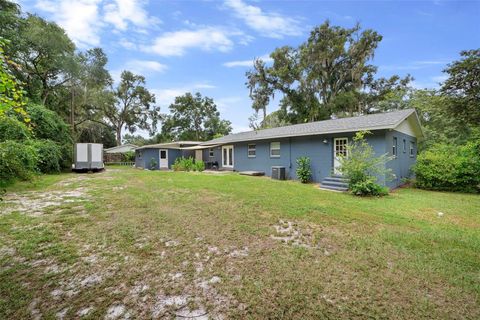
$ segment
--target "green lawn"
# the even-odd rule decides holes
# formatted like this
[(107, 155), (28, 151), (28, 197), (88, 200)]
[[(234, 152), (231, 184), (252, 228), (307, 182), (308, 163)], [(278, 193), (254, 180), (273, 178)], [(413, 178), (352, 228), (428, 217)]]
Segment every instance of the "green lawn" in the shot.
[(232, 174), (217, 174), (146, 171), (116, 167), (99, 174), (66, 174), (42, 176), (33, 183), (18, 183), (9, 189), (4, 203), (0, 203), (0, 319), (45, 318), (171, 318), (178, 316), (199, 316), (215, 318), (294, 318), (298, 319), (317, 318), (441, 318), (480, 318), (480, 196), (406, 189), (401, 189), (384, 198), (358, 198), (350, 195), (319, 190), (313, 185)]

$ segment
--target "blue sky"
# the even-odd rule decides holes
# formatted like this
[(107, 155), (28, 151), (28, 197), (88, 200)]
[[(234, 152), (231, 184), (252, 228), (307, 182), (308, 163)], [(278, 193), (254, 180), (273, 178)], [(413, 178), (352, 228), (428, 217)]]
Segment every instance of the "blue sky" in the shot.
[[(231, 121), (235, 132), (248, 130), (248, 117), (253, 114), (245, 83), (245, 72), (249, 69), (254, 58), (266, 56), (277, 47), (285, 45), (296, 46), (305, 41), (311, 29), (328, 19), (335, 25), (350, 27), (359, 21), (363, 28), (372, 28), (384, 36), (377, 50), (373, 63), (379, 67), (379, 76), (402, 75), (409, 73), (415, 78), (414, 86), (421, 88), (434, 88), (444, 79), (442, 72), (447, 63), (457, 58), (460, 50), (480, 48), (480, 1), (257, 1), (237, 0), (215, 1), (172, 1), (96, 0), (21, 0), (21, 4), (24, 10), (55, 21), (64, 28), (80, 50), (101, 46), (109, 56), (108, 68), (116, 79), (124, 68), (145, 75), (148, 87), (156, 94), (157, 102), (163, 112), (167, 112), (173, 98), (186, 92), (200, 92), (204, 95), (214, 98), (223, 117)], [(275, 102), (268, 111), (275, 111)]]

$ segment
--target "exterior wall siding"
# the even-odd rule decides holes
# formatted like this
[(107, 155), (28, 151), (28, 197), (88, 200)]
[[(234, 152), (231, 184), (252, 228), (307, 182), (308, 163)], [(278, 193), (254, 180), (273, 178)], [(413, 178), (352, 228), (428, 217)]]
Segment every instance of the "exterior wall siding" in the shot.
[[(287, 179), (297, 179), (296, 172), (297, 167), (296, 163), (296, 159), (303, 156), (307, 156), (311, 159), (312, 179), (315, 182), (320, 182), (326, 177), (330, 176), (333, 172), (333, 161), (334, 163), (333, 148), (334, 138), (347, 137), (350, 142), (353, 137), (354, 133), (342, 133), (342, 134), (301, 137), (294, 137), (290, 138), (237, 143), (234, 144), (234, 171), (245, 171), (249, 170), (258, 171), (263, 171), (267, 176), (271, 176), (271, 166), (286, 166)], [(377, 131), (370, 135), (367, 139), (378, 155), (385, 153), (385, 131)], [(276, 142), (280, 142), (280, 157), (270, 157), (270, 142)], [(256, 156), (253, 158), (248, 157), (248, 144), (256, 144)], [(378, 177), (382, 184), (384, 181), (384, 177)]]
[[(397, 130), (387, 131), (385, 139), (386, 143), (386, 148), (385, 152), (391, 156), (392, 154), (394, 137), (397, 137), (397, 157), (386, 164), (387, 168), (391, 169), (394, 175), (394, 179), (390, 181), (387, 181), (386, 185), (391, 188), (397, 187), (404, 183), (403, 179), (409, 178), (413, 177), (412, 168), (416, 161), (417, 153), (417, 138), (398, 131)], [(410, 143), (413, 142), (414, 149), (413, 156), (410, 156)], [(403, 142), (404, 138), (406, 143), (406, 151), (403, 150)]]

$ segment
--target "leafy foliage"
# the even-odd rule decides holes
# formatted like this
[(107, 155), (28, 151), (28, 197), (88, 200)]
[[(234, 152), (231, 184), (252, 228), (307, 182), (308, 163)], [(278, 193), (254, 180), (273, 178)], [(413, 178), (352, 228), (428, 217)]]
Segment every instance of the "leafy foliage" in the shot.
[(78, 126), (77, 127), (77, 137), (76, 141), (80, 143), (103, 143), (104, 148), (108, 148), (116, 146), (116, 139), (114, 131), (102, 124), (94, 122), (85, 122)]
[(31, 179), (37, 168), (38, 157), (35, 149), (32, 145), (10, 140), (0, 143), (0, 186), (5, 186), (16, 179), (27, 180)]
[(195, 163), (193, 158), (191, 157), (186, 158), (184, 157), (180, 157), (176, 159), (172, 167), (174, 171), (190, 171), (194, 170), (195, 166)]
[(31, 137), (31, 133), (25, 124), (17, 119), (18, 118), (4, 116), (0, 116), (0, 142), (3, 142), (7, 140), (22, 141), (26, 140)]
[(51, 173), (58, 172), (61, 170), (63, 162), (63, 153), (64, 151), (59, 144), (51, 140), (34, 140), (30, 143), (36, 151), (37, 155), (37, 161), (36, 166), (38, 170), (43, 173)]
[[(394, 107), (399, 108), (402, 101), (401, 97), (406, 93), (408, 83), (413, 79), (409, 76), (403, 79), (397, 76), (393, 76), (388, 79), (383, 78), (375, 79), (376, 67), (368, 63), (373, 57), (375, 50), (382, 39), (381, 35), (374, 31), (369, 29), (361, 31), (360, 24), (350, 29), (332, 25), (327, 21), (312, 30), (308, 39), (297, 48), (286, 46), (278, 48), (269, 56), (273, 59), (273, 66), (267, 66), (261, 59), (255, 60), (253, 70), (247, 72), (247, 83), (252, 101), (252, 107), (256, 112), (263, 111), (263, 119), (266, 119), (266, 108), (277, 91), (284, 95), (280, 102), (281, 109), (280, 119), (292, 123), (300, 123), (328, 119), (334, 113), (339, 115), (361, 113), (369, 113)], [(381, 105), (378, 103), (388, 99), (389, 103)]]
[(312, 174), (311, 167), (311, 161), (309, 157), (300, 157), (296, 159), (296, 160), (297, 165), (296, 174), (299, 180), (303, 183), (307, 183), (311, 181)]
[(11, 70), (10, 65), (14, 63), (7, 59), (4, 54), (4, 48), (8, 42), (8, 41), (0, 37), (0, 117), (4, 117), (7, 112), (14, 112), (22, 116), (25, 122), (30, 121), (24, 109), (25, 103), (24, 92), (20, 81), (15, 76)]
[(347, 145), (347, 157), (340, 157), (340, 165), (339, 170), (345, 177), (349, 179), (349, 188), (354, 195), (381, 195), (384, 193), (379, 191), (385, 190), (377, 183), (378, 177), (383, 176), (387, 182), (391, 177), (391, 170), (386, 168), (386, 163), (392, 159), (386, 154), (377, 156), (371, 145), (367, 142), (366, 135), (371, 133), (367, 131), (356, 132), (352, 142)]
[(153, 158), (151, 158), (150, 161), (149, 166), (150, 164), (150, 169), (153, 170), (155, 170), (157, 168), (158, 162)]
[(232, 130), (230, 121), (220, 119), (220, 114), (212, 98), (202, 96), (198, 91), (194, 96), (190, 93), (175, 98), (175, 102), (169, 106), (171, 115), (167, 116), (163, 124), (162, 131), (163, 139), (167, 141), (170, 140), (193, 140), (200, 141), (212, 139), (216, 134), (220, 134), (224, 135), (229, 134)]
[(418, 155), (416, 164), (414, 170), (416, 177), (415, 185), (420, 188), (436, 190), (472, 192), (480, 192), (480, 140), (468, 142), (464, 145), (459, 146), (443, 144), (437, 144)]
[(463, 51), (460, 54), (462, 58), (449, 64), (445, 71), (449, 76), (442, 85), (441, 92), (446, 95), (453, 98), (452, 103), (448, 105), (451, 116), (459, 118), (465, 123), (476, 127), (480, 127), (480, 49)]
[(202, 161), (195, 161), (193, 170), (196, 171), (201, 172), (205, 170), (205, 163)]

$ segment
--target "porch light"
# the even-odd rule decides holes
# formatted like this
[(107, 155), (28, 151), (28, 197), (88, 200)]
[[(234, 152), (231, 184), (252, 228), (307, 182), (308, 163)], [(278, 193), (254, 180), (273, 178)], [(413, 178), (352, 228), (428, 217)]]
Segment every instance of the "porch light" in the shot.
[(328, 140), (326, 139), (324, 139), (323, 142), (324, 144), (328, 144)]

